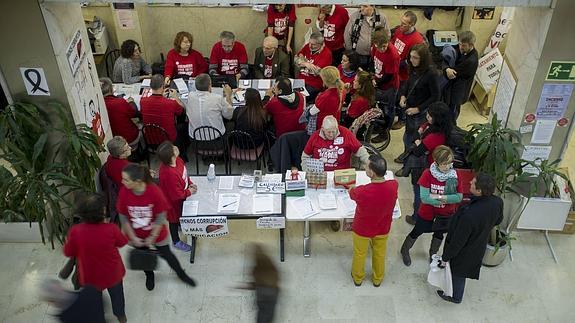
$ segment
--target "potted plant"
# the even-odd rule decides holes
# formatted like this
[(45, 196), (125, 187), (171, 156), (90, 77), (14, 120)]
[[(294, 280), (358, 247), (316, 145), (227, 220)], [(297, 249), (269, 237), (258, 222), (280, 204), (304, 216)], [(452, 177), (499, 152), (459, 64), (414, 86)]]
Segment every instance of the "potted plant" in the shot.
[(520, 152), (523, 147), (521, 143), (521, 136), (518, 131), (503, 127), (502, 123), (495, 113), (490, 122), (483, 124), (476, 123), (472, 125), (467, 137), (470, 149), (466, 157), (475, 172), (483, 172), (493, 176), (496, 183), (496, 193), (506, 200), (504, 204), (504, 218), (503, 223), (492, 230), (483, 261), (485, 265), (494, 266), (502, 262), (511, 246), (512, 237), (509, 231), (510, 226), (505, 224), (512, 223), (518, 211), (515, 203), (510, 201), (520, 198), (509, 191), (509, 187), (521, 173), (521, 159)]
[(46, 236), (54, 248), (54, 241), (62, 242), (72, 221), (69, 210), (72, 192), (79, 190), (95, 191), (94, 177), (101, 164), (98, 154), (103, 148), (91, 130), (85, 125), (74, 125), (70, 116), (62, 105), (56, 103), (48, 104), (44, 110), (32, 104), (16, 103), (7, 107), (0, 114), (0, 160), (4, 161), (0, 165), (0, 219), (4, 222), (26, 222), (31, 228), (33, 223), (38, 223), (42, 242), (46, 242)]

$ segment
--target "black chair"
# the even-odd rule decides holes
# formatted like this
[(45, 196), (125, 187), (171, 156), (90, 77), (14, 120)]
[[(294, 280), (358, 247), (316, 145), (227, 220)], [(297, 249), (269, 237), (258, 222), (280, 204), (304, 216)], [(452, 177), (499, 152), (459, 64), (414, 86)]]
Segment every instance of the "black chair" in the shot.
[(120, 50), (116, 49), (110, 51), (105, 54), (105, 61), (106, 73), (109, 78), (112, 78), (114, 65), (116, 61), (120, 55)]
[(237, 161), (239, 166), (241, 161), (256, 162), (256, 169), (261, 169), (263, 159), (263, 165), (265, 165), (265, 156), (266, 146), (265, 141), (260, 145), (256, 147), (255, 142), (251, 134), (240, 130), (234, 130), (228, 135), (229, 159), (229, 173), (231, 173), (231, 161)]
[(98, 170), (98, 180), (96, 184), (96, 191), (107, 197), (107, 201), (106, 214), (110, 219), (110, 223), (119, 223), (118, 213), (116, 209), (116, 203), (118, 195), (119, 188), (114, 181), (110, 178), (105, 169), (106, 163)]
[(195, 129), (192, 134), (193, 148), (196, 155), (196, 175), (199, 175), (199, 158), (201, 157), (211, 159), (215, 159), (219, 157), (223, 157), (225, 165), (226, 174), (228, 174), (228, 153), (227, 144), (221, 132), (216, 128), (209, 126), (202, 126)]
[(143, 136), (146, 148), (146, 157), (149, 168), (150, 164), (150, 154), (155, 154), (159, 145), (163, 142), (170, 139), (165, 129), (160, 126), (156, 124), (145, 124), (142, 129)]

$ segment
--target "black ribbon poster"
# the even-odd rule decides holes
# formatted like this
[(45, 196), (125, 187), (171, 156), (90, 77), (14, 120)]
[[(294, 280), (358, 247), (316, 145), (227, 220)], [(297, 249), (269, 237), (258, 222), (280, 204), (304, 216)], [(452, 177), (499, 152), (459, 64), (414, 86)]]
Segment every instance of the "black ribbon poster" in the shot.
[(50, 94), (46, 78), (44, 73), (43, 68), (20, 68), (22, 76), (28, 95), (41, 96), (49, 96)]

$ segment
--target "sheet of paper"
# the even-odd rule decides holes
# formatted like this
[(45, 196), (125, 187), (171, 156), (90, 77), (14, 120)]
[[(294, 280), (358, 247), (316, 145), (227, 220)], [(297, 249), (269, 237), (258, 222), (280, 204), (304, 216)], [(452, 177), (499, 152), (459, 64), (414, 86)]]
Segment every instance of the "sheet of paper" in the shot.
[(354, 215), (356, 206), (356, 203), (349, 196), (349, 194), (339, 194), (337, 198), (340, 206), (344, 211), (346, 215)]
[(219, 182), (219, 184), (218, 189), (223, 190), (229, 190), (233, 189), (234, 179), (234, 177), (230, 176), (221, 176)]
[(141, 85), (141, 87), (150, 87), (151, 83), (151, 79), (147, 78), (149, 79), (143, 79)]
[(262, 90), (266, 90), (270, 88), (271, 86), (271, 80), (269, 79), (261, 79), (257, 80), (258, 85), (258, 89)]
[(249, 188), (253, 188), (255, 181), (255, 177), (251, 175), (245, 175), (245, 174), (241, 176), (238, 186), (240, 187)]
[(240, 88), (246, 89), (251, 87), (251, 85), (252, 81), (250, 80), (240, 80), (239, 84), (238, 85), (239, 89)]
[(549, 144), (552, 138), (555, 128), (556, 124), (556, 120), (537, 120), (536, 123), (531, 140), (531, 144)]
[(291, 200), (290, 202), (295, 210), (296, 213), (301, 215), (302, 218), (308, 218), (314, 215), (320, 213), (313, 207), (312, 202), (307, 196), (306, 196)]
[(322, 193), (318, 195), (318, 204), (321, 209), (336, 209), (337, 207), (337, 203), (335, 195), (332, 193)]
[(218, 213), (237, 213), (239, 209), (240, 198), (240, 194), (236, 193), (225, 193), (223, 194), (219, 194), (218, 203)]
[(282, 180), (282, 174), (267, 174), (263, 176), (262, 181), (267, 182), (281, 182)]
[(253, 195), (253, 213), (256, 214), (271, 214), (273, 211), (273, 195), (269, 194), (257, 194)]
[(199, 201), (195, 200), (191, 201), (187, 200), (183, 202), (182, 215), (183, 216), (197, 216), (199, 204)]
[(249, 189), (245, 188), (243, 189), (242, 190), (241, 188), (240, 193), (246, 195), (251, 195), (253, 191), (253, 189)]
[[(548, 159), (552, 149), (552, 146), (537, 146), (525, 145), (524, 150), (521, 158), (528, 161), (534, 161), (538, 164), (540, 164), (541, 160), (535, 161), (537, 159), (546, 160)], [(539, 173), (537, 168), (530, 165), (523, 167), (523, 171), (533, 174), (537, 174)]]
[(184, 94), (189, 92), (187, 84), (182, 78), (178, 78), (173, 80), (176, 85), (177, 89), (180, 94)]

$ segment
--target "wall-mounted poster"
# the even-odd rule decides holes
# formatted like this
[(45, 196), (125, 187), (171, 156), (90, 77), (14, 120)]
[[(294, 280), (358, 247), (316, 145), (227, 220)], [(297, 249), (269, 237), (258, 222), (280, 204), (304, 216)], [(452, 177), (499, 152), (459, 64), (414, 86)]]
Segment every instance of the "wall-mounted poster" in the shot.
[(492, 20), (494, 16), (495, 7), (474, 7), (473, 16), (472, 18), (478, 20)]

